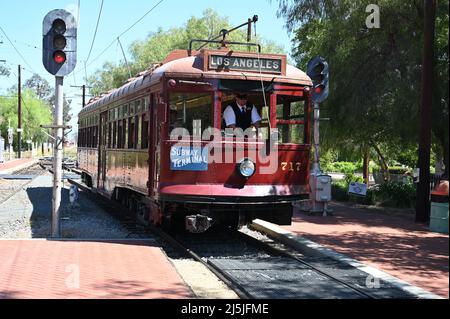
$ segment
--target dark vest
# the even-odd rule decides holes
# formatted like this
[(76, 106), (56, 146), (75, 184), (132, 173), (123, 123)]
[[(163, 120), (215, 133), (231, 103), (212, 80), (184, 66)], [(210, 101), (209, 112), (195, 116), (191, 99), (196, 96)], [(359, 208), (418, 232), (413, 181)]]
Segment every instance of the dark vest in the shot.
[(241, 110), (235, 101), (231, 105), (235, 114), (236, 118), (236, 128), (240, 128), (244, 131), (252, 126), (252, 114), (253, 106), (254, 105), (249, 102), (248, 101), (245, 108), (245, 112), (241, 112)]

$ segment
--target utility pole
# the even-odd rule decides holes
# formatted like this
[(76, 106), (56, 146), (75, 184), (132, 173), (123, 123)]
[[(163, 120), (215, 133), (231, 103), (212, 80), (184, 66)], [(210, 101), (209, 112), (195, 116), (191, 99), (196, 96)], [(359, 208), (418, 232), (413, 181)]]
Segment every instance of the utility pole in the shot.
[[(6, 63), (6, 60), (1, 60), (0, 58), (0, 63)], [(0, 44), (2, 44), (4, 43), (0, 41)]]
[(420, 172), (419, 182), (417, 186), (416, 218), (416, 222), (421, 223), (425, 223), (429, 221), (430, 217), (430, 165), (431, 143), (431, 120), (432, 100), (433, 78), (434, 45), (435, 31), (436, 7), (436, 0), (424, 0), (424, 9), (425, 14), (423, 63), (422, 68), (422, 101), (420, 115), (420, 124), (419, 159), (418, 165)]
[(18, 158), (21, 159), (22, 157), (21, 150), (22, 144), (21, 146), (22, 140), (22, 104), (21, 83), (21, 65), (18, 65), (18, 130), (17, 128), (18, 136)]
[(86, 88), (91, 88), (93, 87), (88, 87), (85, 85), (81, 85), (83, 86), (70, 86), (73, 88), (81, 88), (82, 90), (82, 107), (83, 109), (86, 105)]

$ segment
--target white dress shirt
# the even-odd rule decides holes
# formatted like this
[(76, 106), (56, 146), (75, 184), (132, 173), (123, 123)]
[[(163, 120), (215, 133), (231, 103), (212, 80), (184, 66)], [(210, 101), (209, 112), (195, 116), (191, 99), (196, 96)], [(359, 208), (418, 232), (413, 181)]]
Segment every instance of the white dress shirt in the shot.
[[(234, 112), (233, 108), (230, 104), (225, 110), (223, 114), (223, 118), (225, 121), (227, 127), (232, 125), (236, 125), (236, 116)], [(262, 120), (255, 106), (253, 106), (252, 111), (252, 124), (254, 124), (261, 121)], [(238, 106), (241, 112), (244, 110), (246, 110), (246, 106), (242, 106), (237, 103)]]

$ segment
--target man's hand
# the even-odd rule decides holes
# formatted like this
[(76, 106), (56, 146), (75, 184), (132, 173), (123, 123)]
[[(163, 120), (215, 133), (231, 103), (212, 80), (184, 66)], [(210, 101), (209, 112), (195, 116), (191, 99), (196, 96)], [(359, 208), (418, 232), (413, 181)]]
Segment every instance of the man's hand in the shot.
[(259, 121), (253, 124), (253, 126), (257, 129), (259, 129), (261, 125), (261, 121)]

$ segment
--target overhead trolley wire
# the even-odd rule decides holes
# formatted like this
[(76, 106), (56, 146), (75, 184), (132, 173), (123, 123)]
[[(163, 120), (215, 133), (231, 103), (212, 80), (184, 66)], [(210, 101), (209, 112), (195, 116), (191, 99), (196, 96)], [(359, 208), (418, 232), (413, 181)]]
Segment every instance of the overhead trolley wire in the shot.
[(150, 13), (163, 2), (166, 0), (161, 0), (148, 11), (139, 19), (131, 26), (126, 30), (119, 35), (118, 38), (119, 38), (125, 34), (129, 31), (136, 25), (141, 21)]
[(88, 62), (91, 55), (92, 51), (95, 41), (98, 30), (99, 24), (101, 18), (104, 2), (104, 0), (102, 0), (101, 3), (100, 9), (97, 21), (96, 27), (93, 38), (90, 49), (87, 59), (86, 58), (85, 63), (87, 63)]
[(79, 26), (80, 16), (80, 12), (81, 0), (78, 0), (77, 15), (77, 30)]
[[(114, 40), (97, 56), (88, 64), (84, 67), (86, 68), (93, 64), (96, 60), (97, 60), (109, 49), (116, 43), (117, 39), (121, 37), (127, 33), (128, 32), (141, 21), (149, 14), (154, 10), (162, 3), (166, 0), (161, 0), (157, 3), (140, 18), (128, 28), (118, 36), (114, 38)], [(76, 74), (83, 72), (85, 70), (79, 70)]]
[[(80, 20), (80, 12), (81, 0), (78, 0), (77, 13), (77, 18), (76, 22), (77, 24), (77, 29), (79, 28)], [(72, 73), (74, 85), (77, 86), (75, 74), (74, 72)]]

